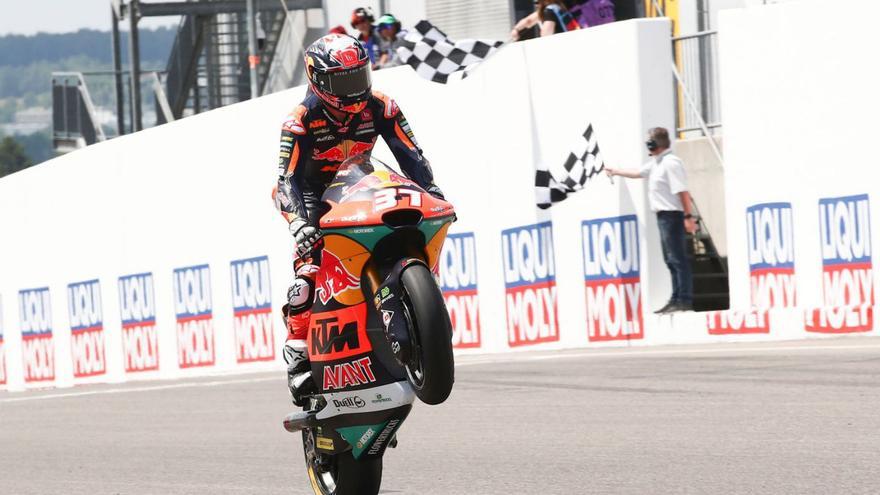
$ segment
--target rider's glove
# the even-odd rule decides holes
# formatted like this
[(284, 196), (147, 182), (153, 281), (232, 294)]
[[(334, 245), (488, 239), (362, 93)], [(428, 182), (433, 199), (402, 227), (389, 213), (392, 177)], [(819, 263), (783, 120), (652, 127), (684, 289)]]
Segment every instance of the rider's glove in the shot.
[(289, 229), (295, 240), (297, 253), (302, 257), (312, 252), (319, 243), (323, 234), (319, 229), (308, 224), (305, 220), (297, 219), (290, 223)]
[(437, 186), (433, 184), (426, 189), (426, 191), (434, 197), (445, 201), (445, 197), (441, 189)]

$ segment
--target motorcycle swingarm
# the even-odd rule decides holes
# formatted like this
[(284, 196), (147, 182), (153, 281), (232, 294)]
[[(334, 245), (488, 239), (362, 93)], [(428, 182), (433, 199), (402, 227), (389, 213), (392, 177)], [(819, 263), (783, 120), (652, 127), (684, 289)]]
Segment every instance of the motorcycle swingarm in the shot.
[(401, 278), (403, 271), (414, 264), (419, 264), (426, 266), (423, 261), (415, 258), (408, 258), (395, 263), (390, 273), (376, 291), (374, 295), (373, 302), (382, 322), (385, 335), (390, 344), (392, 352), (399, 364), (404, 366), (409, 363), (413, 352), (408, 321), (405, 315), (405, 310), (401, 297), (404, 293)]

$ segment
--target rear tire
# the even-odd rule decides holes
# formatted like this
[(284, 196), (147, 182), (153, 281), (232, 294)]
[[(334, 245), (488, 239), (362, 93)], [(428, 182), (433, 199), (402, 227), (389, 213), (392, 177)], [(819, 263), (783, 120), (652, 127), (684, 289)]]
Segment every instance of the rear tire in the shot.
[(433, 276), (425, 265), (413, 264), (402, 272), (401, 280), (405, 293), (404, 303), (411, 330), (413, 342), (413, 353), (412, 362), (406, 366), (408, 379), (419, 399), (426, 404), (435, 405), (444, 402), (450, 395), (454, 381), (454, 359), (451, 341), (452, 335), (452, 327), (442, 294)]
[(303, 443), (305, 452), (306, 462), (310, 483), (316, 495), (377, 495), (380, 489), (383, 466), (381, 457), (356, 460), (352, 457), (352, 452), (348, 451), (332, 456), (329, 469), (323, 471), (310, 461), (309, 449), (313, 448), (309, 437), (311, 433), (307, 430), (303, 430)]

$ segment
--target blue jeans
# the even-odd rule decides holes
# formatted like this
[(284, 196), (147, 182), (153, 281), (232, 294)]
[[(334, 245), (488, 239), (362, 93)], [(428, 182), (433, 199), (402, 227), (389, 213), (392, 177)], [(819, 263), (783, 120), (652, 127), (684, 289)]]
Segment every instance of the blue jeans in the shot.
[(693, 287), (691, 263), (686, 254), (686, 239), (684, 225), (684, 213), (680, 211), (658, 211), (657, 216), (658, 224), (664, 261), (670, 270), (672, 282), (672, 294), (669, 301), (680, 303), (693, 304)]

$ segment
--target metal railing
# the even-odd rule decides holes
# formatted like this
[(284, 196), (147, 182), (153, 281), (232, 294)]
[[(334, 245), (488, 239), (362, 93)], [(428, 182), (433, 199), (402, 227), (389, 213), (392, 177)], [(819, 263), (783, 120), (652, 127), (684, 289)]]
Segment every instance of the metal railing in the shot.
[(721, 125), (720, 84), (718, 74), (718, 54), (717, 31), (705, 31), (689, 35), (672, 38), (673, 52), (678, 75), (676, 82), (676, 124), (678, 133), (683, 134), (697, 131), (714, 133)]

